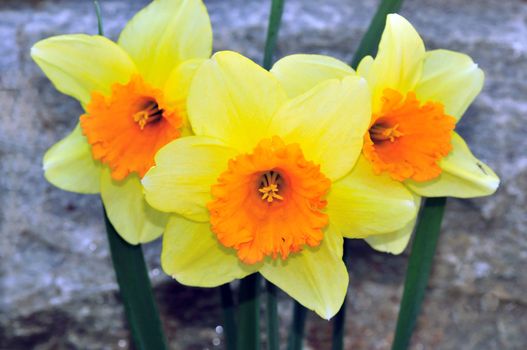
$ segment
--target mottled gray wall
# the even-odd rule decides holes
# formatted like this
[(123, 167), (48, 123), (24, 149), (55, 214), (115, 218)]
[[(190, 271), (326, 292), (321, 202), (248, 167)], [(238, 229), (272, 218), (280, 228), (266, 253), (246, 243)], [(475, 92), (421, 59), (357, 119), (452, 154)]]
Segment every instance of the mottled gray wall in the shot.
[[(96, 23), (90, 1), (34, 1), (0, 1), (0, 252), (1, 256), (0, 349), (127, 349), (130, 342), (111, 267), (98, 197), (64, 193), (45, 182), (41, 169), (41, 158), (46, 149), (72, 129), (81, 110), (74, 100), (57, 92), (29, 58), (29, 49), (34, 42), (51, 35), (80, 32), (95, 33)], [(469, 53), (486, 73), (485, 88), (460, 124), (460, 131), (477, 155), (495, 169), (504, 182), (493, 198), (467, 200), (449, 200), (444, 228), (428, 295), (413, 343), (413, 349), (527, 349), (527, 216), (525, 212), (527, 203), (527, 2), (518, 0), (407, 0), (402, 12), (420, 31), (428, 48), (446, 48)], [(346, 343), (348, 349), (388, 349), (396, 316), (407, 257), (378, 254), (358, 242), (353, 246)], [(377, 4), (375, 0), (288, 0), (278, 50), (279, 55), (302, 52), (331, 54), (348, 62)], [(158, 266), (159, 244), (151, 244), (145, 248), (166, 328), (174, 349), (223, 348), (222, 336), (215, 331), (221, 317), (217, 290), (187, 289), (166, 278)], [(268, 1), (212, 0), (207, 2), (214, 27), (215, 49), (234, 49), (260, 61), (268, 12)], [(145, 1), (102, 0), (106, 30), (114, 39), (127, 21)], [(309, 349), (326, 349), (331, 324), (310, 314), (307, 332), (307, 344)], [(287, 322), (290, 303), (283, 297), (281, 313)]]

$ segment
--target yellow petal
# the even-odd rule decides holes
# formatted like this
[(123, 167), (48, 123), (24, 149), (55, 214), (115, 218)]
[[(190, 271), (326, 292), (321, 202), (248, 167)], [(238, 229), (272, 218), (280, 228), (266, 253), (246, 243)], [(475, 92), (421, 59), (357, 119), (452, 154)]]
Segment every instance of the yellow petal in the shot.
[(308, 309), (313, 310), (319, 315), (328, 320), (338, 312), (344, 300), (347, 290), (349, 277), (342, 258), (343, 239), (334, 228), (328, 227), (325, 231), (324, 239), (319, 247), (313, 248), (304, 248), (300, 253), (292, 254), (285, 260), (276, 259), (266, 262), (259, 272), (268, 280), (280, 288)]
[(234, 52), (224, 51), (216, 54), (202, 65), (196, 74), (192, 83), (188, 100), (189, 116), (194, 134), (218, 138), (243, 153), (252, 151), (254, 147), (265, 135), (266, 128), (275, 112), (286, 100), (285, 92), (275, 77), (252, 61)]
[(175, 212), (191, 220), (200, 221), (209, 221), (209, 215), (206, 205), (212, 198), (210, 192), (212, 185), (216, 183), (220, 174), (227, 169), (228, 161), (236, 155), (236, 151), (227, 147), (219, 141), (214, 139), (200, 136), (190, 136), (175, 140), (158, 151), (155, 158), (156, 165), (147, 172), (142, 181), (145, 191), (146, 200), (154, 207), (165, 212)]
[(79, 124), (73, 131), (73, 132), (50, 148), (46, 153), (43, 160), (43, 166), (44, 174), (47, 180), (54, 185), (64, 190), (80, 193), (94, 194), (100, 192), (100, 177), (101, 167), (100, 162), (93, 160), (91, 152), (91, 148), (86, 139), (82, 134)]
[(288, 143), (299, 143), (307, 159), (321, 165), (322, 172), (328, 177), (333, 180), (343, 176), (351, 170), (361, 150), (363, 142), (363, 136), (369, 126), (370, 118), (370, 98), (365, 80), (356, 76), (348, 76), (341, 80), (333, 79), (319, 85), (305, 93), (291, 100), (281, 108), (273, 119), (269, 129), (269, 135), (279, 135)]
[[(417, 218), (416, 215), (410, 222), (401, 229), (394, 232), (378, 235), (370, 236), (364, 239), (371, 247), (378, 251), (394, 254), (399, 254), (403, 252), (407, 246), (413, 232)], [(421, 197), (414, 195), (416, 208), (419, 208), (421, 200)]]
[(333, 79), (340, 79), (348, 75), (355, 75), (355, 71), (345, 63), (332, 57), (320, 55), (296, 54), (294, 55), (286, 56), (275, 63), (270, 72), (276, 76), (285, 89), (289, 97), (295, 97), (304, 93), (318, 84), (326, 80)]
[(126, 25), (119, 38), (119, 44), (130, 54), (146, 81), (156, 87), (162, 87), (172, 69), (182, 62), (190, 59), (210, 57), (212, 49), (212, 31), (209, 17), (206, 9), (201, 0), (156, 0), (135, 15), (133, 19)]
[(371, 80), (369, 76), (371, 71), (372, 63), (373, 65), (374, 59), (370, 56), (365, 56), (360, 62), (357, 68), (357, 74), (363, 77), (368, 81)]
[(167, 80), (165, 85), (164, 94), (169, 104), (173, 105), (185, 122), (182, 129), (182, 136), (187, 136), (192, 134), (191, 126), (188, 120), (187, 109), (187, 100), (191, 83), (197, 70), (205, 60), (203, 59), (194, 59), (192, 60), (188, 60), (180, 64), (172, 71)]
[(163, 239), (163, 246), (161, 260), (163, 270), (182, 284), (201, 287), (214, 287), (246, 276), (256, 271), (259, 265), (249, 265), (241, 263), (236, 254), (235, 250), (226, 248), (220, 244), (210, 229), (210, 224), (193, 222), (176, 215), (171, 215)]
[(101, 175), (101, 195), (109, 220), (122, 238), (131, 244), (145, 243), (153, 240), (160, 236), (163, 232), (170, 214), (160, 212), (151, 207), (144, 199), (142, 187), (138, 176), (134, 174), (130, 175), (122, 181), (114, 181), (108, 168), (104, 168)]
[(389, 175), (383, 174), (375, 175), (369, 162), (362, 155), (350, 173), (332, 185), (328, 198), (327, 212), (331, 223), (338, 227), (345, 238), (360, 238), (375, 235), (389, 233), (402, 228), (416, 216), (418, 208), (415, 204), (411, 192), (406, 189), (404, 185), (391, 179)]
[(489, 195), (495, 192), (499, 184), (500, 180), (493, 170), (474, 156), (462, 138), (455, 132), (452, 138), (453, 151), (439, 163), (443, 171), (440, 176), (433, 180), (425, 182), (417, 182), (408, 180), (404, 183), (412, 190), (421, 196), (434, 197), (448, 196), (462, 198), (467, 198), (485, 196)]
[(459, 119), (482, 89), (484, 78), (484, 73), (472, 60), (469, 56), (456, 52), (445, 50), (435, 50), (426, 53), (424, 61), (423, 74), (421, 79), (417, 85), (416, 90), (417, 98), (422, 101), (435, 101), (440, 102), (444, 105), (446, 113)]
[(111, 85), (118, 82), (125, 83), (135, 71), (135, 67), (128, 54), (112, 41), (100, 36), (92, 36), (81, 34), (65, 35), (52, 37), (38, 42), (31, 48), (31, 56), (59, 91), (75, 98), (85, 105), (90, 101), (92, 92), (96, 91), (106, 94), (110, 93)]
[(411, 24), (401, 16), (396, 14), (391, 14), (387, 16), (386, 26), (383, 32), (379, 46), (378, 53), (369, 70), (369, 74), (365, 77), (372, 88), (373, 110), (375, 112), (379, 110), (381, 103), (381, 99), (384, 89), (391, 88), (403, 93), (414, 89), (421, 76), (423, 61), (425, 50), (422, 40)]

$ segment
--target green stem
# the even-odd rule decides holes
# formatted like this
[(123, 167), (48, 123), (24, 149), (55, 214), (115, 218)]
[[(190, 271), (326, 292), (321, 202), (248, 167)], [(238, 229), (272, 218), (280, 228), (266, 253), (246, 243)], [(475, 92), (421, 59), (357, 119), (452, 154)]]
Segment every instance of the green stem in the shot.
[[(335, 317), (333, 321), (332, 348), (332, 350), (342, 350), (344, 346), (345, 320), (346, 322), (346, 312), (347, 296), (345, 296), (343, 303), (340, 309)], [(345, 239), (343, 249), (343, 261), (347, 266), (347, 257), (349, 253), (348, 239)]]
[(410, 341), (424, 297), (435, 252), (446, 202), (446, 198), (428, 198), (425, 202), (416, 229), (415, 236), (407, 268), (404, 290), (400, 307), (392, 350), (403, 350), (408, 348)]
[(224, 329), (225, 333), (226, 345), (227, 350), (236, 350), (236, 333), (235, 308), (232, 293), (231, 287), (229, 283), (220, 286), (221, 299), (224, 319)]
[(247, 349), (256, 350), (260, 350), (259, 323), (259, 285), (260, 281), (259, 274), (255, 273), (244, 278), (240, 281), (239, 298), (239, 303), (238, 310), (239, 314), (238, 321), (238, 349), (243, 350)]
[(277, 287), (272, 283), (267, 281), (266, 284), (267, 298), (266, 302), (267, 314), (267, 322), (268, 344), (268, 350), (278, 350), (279, 348), (278, 320), (277, 309)]
[(119, 288), (122, 301), (124, 305), (135, 346), (138, 350), (144, 350), (157, 349), (162, 350), (167, 348), (157, 308), (155, 303), (141, 245), (130, 245), (119, 236), (110, 222), (105, 211), (104, 216), (112, 260)]
[(98, 0), (94, 0), (94, 5), (97, 18), (98, 22), (98, 34), (102, 36), (104, 35), (103, 24), (102, 18), (100, 5)]
[(268, 70), (272, 67), (274, 53), (276, 46), (277, 39), (280, 26), (284, 5), (285, 0), (272, 0), (266, 41), (265, 48), (263, 63), (263, 67)]
[[(263, 67), (267, 70), (271, 69), (273, 62), (273, 58), (281, 22), (285, 0), (272, 0), (271, 5), (268, 28), (263, 61)], [(279, 350), (279, 345), (278, 323), (277, 306), (277, 288), (270, 282), (266, 281), (266, 292), (267, 323), (268, 345), (268, 350)]]
[[(135, 347), (139, 350), (157, 349), (162, 350), (167, 349), (166, 341), (152, 291), (151, 285), (141, 246), (129, 244), (121, 238), (109, 220), (104, 209), (104, 217), (109, 244), (111, 256), (122, 301), (130, 328)], [(99, 2), (95, 0), (94, 5), (98, 23), (98, 35), (104, 35), (103, 24)]]
[(353, 58), (351, 66), (356, 69), (361, 59), (366, 56), (375, 54), (386, 22), (386, 17), (388, 14), (397, 12), (401, 7), (403, 0), (382, 0), (370, 24), (359, 45)]
[(305, 324), (306, 323), (307, 309), (295, 300), (294, 304), (293, 321), (291, 326), (291, 330), (289, 336), (288, 346), (288, 350), (301, 350), (303, 347), (303, 339)]

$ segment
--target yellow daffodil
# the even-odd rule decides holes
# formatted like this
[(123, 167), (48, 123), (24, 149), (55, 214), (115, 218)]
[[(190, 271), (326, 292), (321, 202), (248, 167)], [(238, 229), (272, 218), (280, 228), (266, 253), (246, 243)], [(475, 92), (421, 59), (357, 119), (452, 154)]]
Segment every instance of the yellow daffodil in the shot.
[[(454, 131), (455, 125), (482, 88), (484, 75), (470, 57), (460, 53), (444, 50), (435, 50), (426, 52), (421, 38), (409, 22), (399, 15), (392, 14), (387, 17), (386, 27), (383, 33), (376, 58), (368, 56), (361, 61), (356, 73), (366, 79), (371, 90), (372, 112), (369, 128), (365, 133), (361, 161), (367, 162), (376, 175), (389, 175), (395, 182), (402, 183), (414, 193), (416, 204), (419, 205), (421, 196), (429, 197), (448, 196), (465, 198), (491, 195), (497, 188), (500, 180), (489, 167), (473, 156), (463, 139)], [(341, 79), (357, 74), (346, 64), (330, 57), (315, 55), (294, 55), (283, 59), (275, 64), (272, 71), (286, 88), (289, 96), (294, 97), (328, 79)], [(390, 234), (369, 236), (366, 241), (376, 249), (399, 254), (406, 247), (415, 222), (411, 222), (403, 229)]]
[(135, 244), (150, 241), (161, 235), (168, 218), (167, 214), (155, 210), (144, 201), (140, 179), (153, 164), (155, 152), (169, 142), (190, 133), (186, 115), (186, 101), (191, 78), (199, 64), (210, 56), (212, 48), (212, 34), (210, 22), (205, 6), (199, 0), (155, 0), (137, 14), (125, 27), (116, 43), (101, 36), (92, 36), (81, 34), (56, 36), (40, 41), (30, 50), (33, 58), (58, 90), (79, 100), (85, 110), (78, 125), (70, 135), (50, 148), (44, 157), (43, 166), (47, 180), (61, 189), (82, 193), (100, 193), (110, 220), (122, 237), (130, 243)]
[(416, 209), (410, 193), (401, 185), (386, 189), (371, 180), (373, 173), (366, 163), (360, 161), (351, 172), (360, 153), (370, 117), (369, 92), (364, 79), (354, 76), (328, 81), (290, 100), (284, 89), (273, 75), (248, 59), (234, 52), (219, 52), (198, 69), (190, 89), (188, 101), (189, 118), (195, 135), (173, 141), (156, 153), (155, 164), (142, 180), (147, 201), (157, 209), (173, 213), (163, 236), (162, 268), (183, 284), (206, 287), (217, 286), (258, 271), (301, 303), (326, 318), (333, 316), (342, 304), (348, 286), (348, 274), (342, 259), (343, 240), (341, 232), (350, 231), (365, 236), (398, 230), (415, 217)]

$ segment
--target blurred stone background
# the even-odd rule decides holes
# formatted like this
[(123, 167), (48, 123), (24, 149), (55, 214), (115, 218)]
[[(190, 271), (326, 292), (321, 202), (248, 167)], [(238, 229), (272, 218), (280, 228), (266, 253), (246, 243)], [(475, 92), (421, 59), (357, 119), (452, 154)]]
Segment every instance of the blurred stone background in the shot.
[[(41, 159), (45, 150), (71, 130), (82, 110), (74, 100), (57, 92), (29, 57), (30, 46), (42, 38), (63, 33), (96, 33), (96, 21), (91, 1), (55, 0), (12, 1), (1, 0), (0, 5), (0, 261), (0, 349), (130, 349), (131, 344), (111, 265), (98, 197), (67, 193), (53, 187), (44, 180), (41, 169)], [(444, 48), (466, 52), (483, 68), (487, 76), (484, 90), (462, 120), (460, 130), (476, 155), (489, 164), (502, 177), (502, 185), (496, 195), (490, 198), (467, 200), (450, 199), (428, 294), (411, 349), (527, 349), (527, 106), (527, 2), (518, 0), (407, 0), (402, 11), (422, 35), (428, 48)], [(375, 253), (360, 242), (353, 243), (351, 262), (346, 349), (389, 349), (401, 294), (407, 255), (395, 256)], [(299, 52), (330, 54), (349, 62), (377, 4), (377, 0), (288, 0), (278, 47), (278, 56)], [(223, 349), (218, 290), (185, 288), (165, 276), (159, 267), (159, 243), (145, 246), (151, 275), (172, 349)], [(228, 49), (237, 50), (260, 62), (269, 8), (268, 1), (250, 0), (206, 0), (214, 28), (215, 50)], [(101, 0), (106, 30), (114, 40), (125, 23), (147, 1)], [(306, 349), (328, 349), (332, 324), (308, 314)], [(280, 305), (284, 336), (292, 303), (282, 294)]]

